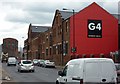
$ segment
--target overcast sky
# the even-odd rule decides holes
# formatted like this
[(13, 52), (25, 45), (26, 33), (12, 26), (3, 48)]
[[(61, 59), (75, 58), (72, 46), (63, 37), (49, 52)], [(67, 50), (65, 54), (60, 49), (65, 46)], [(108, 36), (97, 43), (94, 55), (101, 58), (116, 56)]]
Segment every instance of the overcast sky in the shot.
[(27, 38), (28, 28), (30, 23), (35, 24), (50, 26), (51, 26), (55, 12), (56, 9), (62, 10), (62, 8), (74, 9), (76, 13), (77, 12), (81, 10), (92, 3), (92, 2), (96, 2), (97, 3), (106, 10), (110, 13), (115, 14), (119, 13), (118, 12), (118, 1), (120, 0), (83, 0), (85, 2), (82, 2), (82, 0), (49, 0), (0, 0), (0, 44), (4, 43), (3, 42), (3, 38), (14, 38), (18, 40), (19, 42), (19, 46), (23, 47), (23, 43), (26, 38)]

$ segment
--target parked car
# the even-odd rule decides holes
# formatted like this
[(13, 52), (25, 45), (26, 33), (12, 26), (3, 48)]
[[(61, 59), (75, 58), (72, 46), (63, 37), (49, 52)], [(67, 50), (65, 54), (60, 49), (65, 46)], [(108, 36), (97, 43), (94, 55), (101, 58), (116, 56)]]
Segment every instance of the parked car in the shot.
[(35, 70), (33, 62), (30, 60), (21, 60), (18, 64), (18, 68), (17, 66), (18, 72), (25, 71), (30, 71), (34, 72)]
[(43, 59), (39, 60), (38, 61), (38, 66), (41, 66), (39, 67), (43, 66), (45, 60), (41, 60)]
[(45, 60), (43, 64), (43, 67), (54, 67), (55, 69), (55, 62), (54, 62), (50, 60)]
[(33, 63), (34, 65), (38, 65), (38, 59), (33, 59)]
[(118, 78), (118, 83), (120, 83), (120, 63), (115, 63), (116, 70)]
[(120, 63), (115, 63), (116, 71), (117, 71), (117, 75), (120, 76)]
[(102, 84), (100, 83), (104, 84), (102, 83), (107, 84), (116, 84), (117, 80), (117, 74), (115, 70), (116, 70), (115, 67), (113, 60), (108, 58), (82, 58), (78, 59), (75, 59), (71, 60), (68, 62), (63, 70), (64, 71), (59, 71), (58, 74), (59, 76), (56, 81), (56, 84), (72, 83), (75, 84), (73, 83), (78, 84)]
[(7, 62), (7, 66), (13, 65), (16, 66), (17, 61), (15, 57), (9, 57)]

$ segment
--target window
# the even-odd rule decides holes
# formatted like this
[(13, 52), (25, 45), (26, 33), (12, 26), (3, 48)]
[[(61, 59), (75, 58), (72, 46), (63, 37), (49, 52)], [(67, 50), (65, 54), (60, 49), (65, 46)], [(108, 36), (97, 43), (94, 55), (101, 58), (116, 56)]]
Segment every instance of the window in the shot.
[(58, 46), (58, 54), (61, 54), (62, 49), (62, 45), (60, 43)]
[(63, 76), (66, 76), (67, 74), (67, 70), (68, 66), (64, 66), (66, 67), (63, 69)]
[(60, 45), (58, 45), (58, 54), (60, 54)]
[(63, 53), (64, 55), (68, 54), (68, 42), (64, 42), (63, 47)]
[(65, 43), (65, 53), (68, 54), (68, 43)]
[(33, 62), (29, 61), (23, 61), (23, 64), (31, 64)]
[(46, 35), (46, 41), (48, 41), (48, 35)]
[(61, 55), (62, 51), (62, 44), (60, 44), (60, 51), (59, 51)]
[(50, 34), (49, 39), (49, 43), (51, 47), (52, 44), (52, 35)]
[(53, 48), (50, 48), (50, 56), (51, 54), (51, 49)]
[(60, 24), (60, 35), (62, 32), (62, 26)]
[(46, 49), (46, 56), (48, 56), (48, 49)]
[(53, 46), (53, 54), (56, 54), (56, 46)]
[(66, 32), (68, 32), (68, 26), (69, 28), (68, 21), (68, 20), (66, 20)]
[(61, 25), (59, 26), (58, 27), (58, 35), (61, 35), (62, 31)]

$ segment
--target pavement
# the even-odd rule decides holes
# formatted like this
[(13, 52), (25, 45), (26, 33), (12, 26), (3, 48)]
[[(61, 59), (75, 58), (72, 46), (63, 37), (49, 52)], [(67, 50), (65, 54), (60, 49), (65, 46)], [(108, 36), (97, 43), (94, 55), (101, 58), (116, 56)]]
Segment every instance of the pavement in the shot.
[(5, 84), (2, 82), (13, 82), (13, 81), (8, 73), (2, 68), (2, 64), (0, 64), (0, 84)]
[(63, 70), (64, 66), (55, 66), (57, 69), (62, 70)]

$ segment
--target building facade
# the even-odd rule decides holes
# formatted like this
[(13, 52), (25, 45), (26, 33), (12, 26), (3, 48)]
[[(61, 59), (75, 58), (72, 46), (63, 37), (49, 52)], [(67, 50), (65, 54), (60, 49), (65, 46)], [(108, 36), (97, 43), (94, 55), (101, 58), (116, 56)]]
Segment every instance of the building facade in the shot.
[(42, 33), (46, 31), (50, 28), (52, 27), (44, 26), (35, 26), (31, 24), (29, 26), (28, 34), (27, 47), (27, 54), (28, 52), (27, 56), (29, 60), (30, 59), (40, 58), (40, 52), (38, 52), (40, 49), (39, 50), (40, 46), (39, 48), (40, 44), (41, 39), (44, 39), (42, 38), (44, 37), (41, 38), (41, 34), (43, 36)]
[[(70, 38), (70, 47), (72, 48), (74, 40), (75, 42), (75, 46), (77, 50), (76, 50), (75, 54), (79, 54), (81, 58), (82, 56), (82, 55), (86, 54), (86, 57), (91, 57), (92, 54), (94, 58), (95, 57), (100, 57), (100, 54), (104, 54), (104, 57), (109, 57), (110, 52), (118, 50), (118, 19), (117, 19), (110, 14), (105, 10), (95, 3), (93, 3), (76, 14), (74, 16), (70, 17)], [(74, 36), (73, 33), (74, 33), (73, 30), (74, 29), (76, 30), (75, 31), (75, 35)], [(73, 18), (75, 19), (74, 21), (76, 22), (73, 23)], [(73, 35), (75, 38), (76, 39), (73, 39)], [(74, 26), (74, 28), (73, 28), (73, 25), (76, 25)], [(72, 55), (72, 52), (71, 53)]]
[[(55, 13), (54, 18), (52, 23), (52, 27), (47, 30), (37, 34), (37, 36), (32, 34), (33, 32), (32, 28), (31, 24), (29, 27), (28, 38), (28, 50), (29, 58), (31, 54), (33, 58), (34, 57), (40, 59), (49, 59), (55, 61), (56, 65), (63, 65), (67, 63), (70, 59), (79, 58), (86, 58), (96, 57), (100, 58), (101, 57), (105, 57), (114, 59), (114, 61), (116, 61), (114, 56), (109, 53), (114, 52), (115, 52), (120, 50), (119, 44), (120, 40), (120, 33), (117, 32), (120, 31), (119, 26), (118, 18), (109, 13), (97, 4), (96, 3), (92, 3), (92, 4), (80, 11), (76, 13), (66, 11), (62, 11), (56, 10)], [(119, 58), (117, 58), (117, 63), (118, 61), (120, 62)], [(34, 32), (35, 34), (39, 31), (37, 29), (37, 32)], [(39, 32), (41, 30), (40, 28)]]
[(8, 56), (13, 56), (17, 57), (18, 55), (18, 40), (17, 40), (13, 38), (5, 38), (3, 39), (2, 52), (4, 53), (8, 53)]

